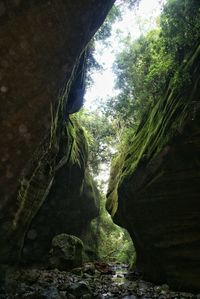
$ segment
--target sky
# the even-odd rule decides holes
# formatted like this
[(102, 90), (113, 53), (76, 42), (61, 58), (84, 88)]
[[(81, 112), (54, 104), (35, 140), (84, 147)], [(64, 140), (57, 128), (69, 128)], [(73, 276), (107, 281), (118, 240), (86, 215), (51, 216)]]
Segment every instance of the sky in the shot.
[[(129, 35), (133, 40), (138, 38), (142, 34), (156, 27), (156, 20), (160, 14), (161, 10), (161, 0), (141, 0), (138, 9), (123, 9), (122, 19), (114, 23), (110, 37), (106, 44), (101, 42), (96, 42), (95, 47), (95, 57), (99, 64), (103, 66), (104, 70), (100, 72), (96, 71), (92, 74), (93, 83), (87, 90), (85, 96), (85, 102), (84, 107), (92, 112), (98, 108), (98, 103), (104, 101), (111, 96), (117, 95), (118, 91), (115, 87), (115, 75), (112, 69), (112, 66), (115, 60), (116, 54), (123, 49), (123, 45), (120, 41)], [(99, 175), (94, 178), (100, 183), (103, 188), (103, 192), (106, 193), (107, 185), (109, 177), (109, 165), (104, 163), (100, 165), (100, 169)]]
[(104, 101), (111, 96), (117, 95), (118, 92), (115, 88), (115, 75), (112, 68), (117, 52), (123, 49), (122, 43), (120, 43), (120, 39), (121, 40), (129, 35), (133, 40), (138, 38), (141, 34), (146, 32), (155, 27), (156, 27), (156, 20), (159, 15), (161, 11), (161, 0), (141, 0), (138, 9), (123, 8), (122, 20), (116, 22), (113, 26), (111, 36), (108, 41), (106, 46), (101, 42), (97, 42), (95, 47), (96, 49), (95, 57), (98, 62), (103, 66), (104, 70), (100, 72), (95, 71), (92, 76), (94, 82), (87, 90), (85, 96), (85, 102), (84, 107), (92, 111), (96, 109), (100, 101)]

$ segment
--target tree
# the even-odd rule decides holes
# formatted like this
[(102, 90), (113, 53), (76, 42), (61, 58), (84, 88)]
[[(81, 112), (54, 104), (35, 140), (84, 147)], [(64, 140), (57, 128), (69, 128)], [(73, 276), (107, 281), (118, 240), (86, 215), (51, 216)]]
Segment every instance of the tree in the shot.
[(131, 7), (135, 5), (140, 1), (138, 0), (119, 0), (121, 1), (116, 1), (109, 13), (103, 24), (90, 42), (88, 46), (87, 65), (87, 71), (86, 84), (89, 86), (92, 82), (92, 75), (91, 77), (92, 72), (97, 71), (103, 69), (102, 65), (99, 64), (94, 55), (95, 51), (96, 42), (101, 42), (106, 45), (109, 41), (109, 37), (111, 36), (112, 27), (115, 22), (121, 18), (123, 7), (127, 7), (127, 6)]
[(95, 50), (96, 42), (101, 42), (105, 44), (106, 44), (107, 41), (111, 34), (112, 26), (115, 21), (120, 18), (121, 15), (119, 7), (115, 5), (114, 4), (103, 24), (97, 32), (93, 38), (88, 45), (87, 53), (88, 51), (87, 60), (87, 69), (86, 84), (89, 86), (92, 82), (92, 75), (91, 77), (92, 72), (97, 71), (103, 69), (102, 65), (99, 64), (95, 58), (95, 54), (94, 56)]
[(89, 145), (89, 159), (88, 163), (90, 168), (92, 172), (95, 177), (99, 174), (100, 168), (100, 164), (104, 163), (108, 164), (113, 154), (113, 150), (115, 142), (115, 131), (111, 122), (99, 109), (95, 111), (91, 112), (86, 110), (87, 109), (83, 109), (79, 112), (78, 117), (79, 121), (85, 130)]
[[(112, 150), (121, 139), (122, 143), (130, 139), (130, 135), (136, 131), (142, 119), (145, 119), (147, 113), (160, 99), (169, 84), (169, 81), (173, 82), (172, 87), (182, 89), (185, 81), (188, 77), (184, 71), (179, 71), (180, 65), (187, 62), (187, 56), (191, 49), (196, 47), (200, 39), (200, 5), (199, 0), (168, 0), (160, 17), (160, 27), (149, 32), (138, 39), (133, 41), (128, 36), (124, 41), (124, 50), (118, 54), (114, 67), (114, 70), (117, 76), (116, 87), (119, 91), (118, 95), (109, 99), (104, 106), (93, 114), (82, 112), (81, 122), (87, 130), (90, 137), (90, 164), (94, 174), (98, 174), (100, 163), (108, 162), (112, 154)], [(110, 16), (111, 23), (108, 22), (110, 28), (111, 24), (118, 14), (114, 9)], [(104, 28), (104, 33), (101, 32), (100, 38), (108, 36), (108, 31)]]
[(166, 51), (172, 53), (174, 59), (180, 64), (184, 59), (193, 46), (199, 44), (200, 20), (200, 5), (199, 0), (183, 0), (185, 1), (177, 0), (168, 0), (167, 5), (165, 5), (161, 19), (161, 37)]
[(160, 18), (160, 27), (147, 33), (147, 34), (134, 41), (131, 40), (130, 37), (124, 40), (124, 50), (118, 54), (115, 64), (114, 69), (117, 76), (116, 87), (120, 92), (118, 96), (110, 99), (107, 106), (107, 112), (122, 121), (127, 128), (136, 129), (146, 111), (157, 102), (163, 93), (172, 77), (174, 78), (174, 86), (181, 89), (184, 84), (184, 80), (187, 80), (187, 74), (179, 73), (179, 67), (182, 63), (186, 62), (188, 53), (199, 43), (200, 37), (200, 4), (198, 0), (169, 0), (165, 6)]

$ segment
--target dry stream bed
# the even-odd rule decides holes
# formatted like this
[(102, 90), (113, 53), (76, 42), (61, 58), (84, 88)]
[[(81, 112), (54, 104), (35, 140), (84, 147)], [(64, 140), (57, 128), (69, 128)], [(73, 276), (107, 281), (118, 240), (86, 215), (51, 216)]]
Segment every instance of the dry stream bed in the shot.
[(184, 292), (178, 292), (170, 290), (169, 286), (165, 284), (161, 285), (157, 285), (144, 281), (136, 272), (129, 272), (128, 267), (125, 265), (114, 264), (110, 265), (103, 263), (87, 263), (81, 268), (75, 268), (70, 272), (60, 271), (56, 269), (52, 270), (42, 269), (25, 268), (16, 270), (13, 268), (8, 271), (6, 279), (5, 286), (0, 288), (0, 299), (62, 299), (67, 298), (71, 299), (80, 298), (88, 299), (95, 298), (103, 299), (120, 298), (126, 299), (147, 298), (156, 298), (163, 299), (167, 298), (184, 299), (200, 298), (200, 295), (196, 295)]

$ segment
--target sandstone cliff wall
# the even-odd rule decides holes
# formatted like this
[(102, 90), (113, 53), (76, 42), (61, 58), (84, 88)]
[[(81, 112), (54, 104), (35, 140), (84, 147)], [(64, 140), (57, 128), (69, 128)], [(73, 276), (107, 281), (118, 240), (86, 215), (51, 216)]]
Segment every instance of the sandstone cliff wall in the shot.
[(142, 272), (145, 278), (157, 282), (166, 282), (178, 289), (199, 290), (200, 286), (200, 250), (200, 139), (200, 101), (199, 97), (200, 87), (200, 47), (198, 46), (185, 63), (181, 66), (180, 73), (187, 74), (183, 87), (178, 90), (173, 86), (173, 80), (169, 85), (163, 98), (158, 101), (125, 150), (119, 156), (113, 166), (108, 194), (107, 207), (117, 223), (127, 228), (133, 240), (137, 253), (137, 266)]
[(24, 237), (33, 219), (44, 202), (53, 184), (56, 173), (59, 168), (57, 164), (65, 157), (59, 157), (61, 140), (65, 125), (67, 98), (73, 78), (73, 74), (82, 52), (106, 16), (114, 1), (110, 0), (73, 0), (31, 1), (23, 0), (15, 1), (5, 0), (0, 2), (0, 98), (1, 102), (0, 119), (0, 136), (1, 140), (0, 153), (1, 160), (0, 169), (0, 238), (1, 242), (0, 251), (0, 259), (1, 263), (16, 261), (22, 249)]

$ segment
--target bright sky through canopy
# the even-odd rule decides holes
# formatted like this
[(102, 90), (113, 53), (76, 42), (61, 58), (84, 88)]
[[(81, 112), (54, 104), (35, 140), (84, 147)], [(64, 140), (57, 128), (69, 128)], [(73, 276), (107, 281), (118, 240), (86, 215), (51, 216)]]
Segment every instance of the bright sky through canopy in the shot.
[[(138, 8), (132, 10), (127, 8), (123, 8), (122, 20), (114, 23), (112, 31), (111, 36), (107, 42), (106, 46), (101, 42), (97, 42), (95, 45), (96, 52), (95, 55), (96, 60), (103, 66), (104, 70), (100, 72), (95, 71), (92, 76), (94, 82), (87, 91), (85, 97), (85, 108), (91, 110), (95, 110), (97, 107), (99, 101), (104, 101), (109, 97), (117, 94), (117, 90), (115, 90), (115, 75), (112, 70), (112, 66), (115, 59), (116, 54), (122, 47), (120, 41), (129, 35), (132, 39), (136, 39), (142, 34), (157, 26), (156, 25), (156, 20), (160, 13), (162, 5), (160, 0), (141, 0)], [(118, 2), (116, 0), (116, 5)]]

